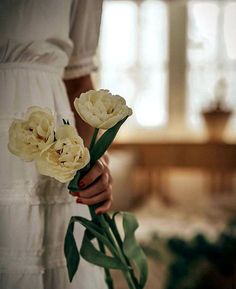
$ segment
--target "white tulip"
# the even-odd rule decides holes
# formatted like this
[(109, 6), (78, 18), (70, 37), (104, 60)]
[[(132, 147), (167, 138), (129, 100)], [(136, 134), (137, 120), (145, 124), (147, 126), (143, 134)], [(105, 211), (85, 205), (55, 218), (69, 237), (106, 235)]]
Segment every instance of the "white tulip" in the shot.
[(69, 125), (64, 125), (59, 127), (55, 134), (56, 140), (52, 145), (42, 152), (36, 160), (36, 165), (38, 170), (40, 174), (46, 175), (54, 178), (63, 183), (68, 182), (73, 179), (77, 171), (81, 169), (87, 165), (90, 161), (90, 157), (88, 149), (84, 147), (84, 144), (82, 139), (77, 133), (76, 129)]
[(92, 90), (81, 94), (80, 97), (75, 99), (74, 104), (76, 110), (82, 119), (91, 126), (95, 128), (108, 129), (112, 127), (121, 120), (126, 117), (132, 115), (132, 109), (127, 106), (124, 98), (118, 95), (113, 95), (107, 90)]
[(31, 161), (35, 159), (41, 151), (50, 145), (54, 140), (54, 118), (51, 112), (48, 108), (42, 108), (36, 106), (30, 107), (27, 111), (26, 116), (24, 120), (14, 120), (10, 127), (9, 132), (9, 139), (8, 148), (10, 152), (19, 157), (25, 161)]

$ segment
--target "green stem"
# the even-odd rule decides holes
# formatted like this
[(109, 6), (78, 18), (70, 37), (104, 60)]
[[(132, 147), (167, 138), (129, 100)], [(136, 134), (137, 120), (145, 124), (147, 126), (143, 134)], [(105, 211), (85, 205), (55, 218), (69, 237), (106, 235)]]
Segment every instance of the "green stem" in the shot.
[(133, 281), (130, 275), (129, 271), (122, 271), (125, 278), (129, 287), (129, 289), (137, 289), (137, 288), (133, 283)]
[(92, 149), (96, 141), (96, 140), (99, 130), (98, 128), (94, 128), (94, 132), (91, 140), (89, 148), (90, 152), (91, 152)]
[[(114, 289), (113, 280), (109, 269), (105, 268), (104, 267), (105, 275), (105, 280), (107, 285), (109, 289)], [(101, 252), (105, 254), (105, 248), (104, 244), (100, 241), (98, 239), (98, 244), (101, 251)]]
[(96, 215), (94, 207), (92, 205), (87, 207), (89, 207), (89, 209), (92, 220), (95, 220), (97, 217), (97, 215)]
[(127, 265), (130, 267), (130, 274), (133, 281), (136, 287), (137, 289), (138, 287), (138, 281), (134, 273), (134, 271), (129, 260), (125, 254), (123, 248), (123, 243), (115, 221), (116, 220), (112, 221), (109, 215), (105, 213), (104, 216), (108, 223), (111, 224), (110, 227), (120, 249), (121, 250)]
[[(105, 268), (104, 267), (105, 275), (105, 280), (107, 285), (109, 289), (114, 289), (113, 282), (113, 280), (109, 269)], [(97, 216), (95, 212), (95, 206), (89, 206), (90, 216), (91, 214), (92, 220), (95, 220), (97, 217), (98, 219), (102, 216)], [(101, 250), (105, 255), (105, 249), (104, 245), (101, 241), (97, 239), (100, 251)], [(112, 253), (118, 257), (119, 257), (118, 253), (117, 253), (113, 251)], [(104, 229), (103, 225), (99, 222), (101, 227)], [(117, 251), (117, 249), (115, 246), (114, 250)]]
[[(111, 278), (110, 270), (105, 268), (104, 268), (106, 279), (105, 277), (106, 283), (109, 289), (113, 289), (114, 288), (113, 283), (112, 276)], [(92, 149), (96, 141), (96, 140), (99, 130), (100, 129), (96, 128), (95, 127), (92, 139), (89, 147), (90, 151), (90, 153)], [(92, 219), (95, 219), (97, 216), (95, 212), (95, 208), (93, 206), (89, 206), (89, 208)], [(103, 243), (102, 242), (98, 240), (99, 249), (105, 254), (105, 248)]]
[[(96, 217), (99, 222), (101, 227), (104, 231), (104, 233), (111, 242), (114, 247), (114, 251), (112, 253), (118, 257), (124, 264), (127, 263), (126, 257), (123, 252), (117, 244), (113, 236), (110, 230), (110, 229), (109, 225), (105, 219), (104, 215), (96, 215), (94, 206), (89, 206), (90, 213), (93, 219), (93, 221)], [(128, 271), (124, 270), (126, 271), (122, 271), (125, 278), (127, 282), (130, 289), (136, 289), (137, 287), (135, 282), (134, 282), (131, 270)], [(108, 276), (107, 273), (109, 274), (109, 279), (111, 275), (108, 269), (107, 268), (108, 272), (105, 271), (106, 277)]]
[[(115, 235), (113, 231), (112, 232), (111, 234), (110, 229), (111, 228), (107, 222), (104, 215), (100, 215), (99, 217), (99, 221), (102, 227), (104, 228), (107, 235), (107, 236), (115, 247), (118, 252), (119, 256), (119, 257), (123, 263), (126, 263), (130, 269), (129, 271), (123, 271), (124, 276), (128, 284), (130, 289), (137, 288), (138, 285), (136, 277), (134, 276), (132, 266), (131, 268), (130, 263), (129, 261), (125, 255), (123, 251), (122, 245), (122, 241), (121, 239), (118, 231), (116, 227), (116, 229)], [(115, 236), (115, 241), (114, 239)]]
[(104, 228), (108, 238), (115, 247), (118, 248), (116, 243), (110, 231), (110, 228), (104, 217), (104, 215), (100, 215), (99, 217), (98, 215), (98, 219), (102, 227)]
[[(127, 264), (128, 264), (127, 259), (127, 258), (124, 254), (122, 249), (119, 243), (122, 242), (121, 239), (117, 239), (114, 233), (115, 239), (113, 238), (109, 225), (105, 219), (104, 215), (97, 216), (95, 212), (96, 206), (89, 206), (89, 210), (91, 215), (92, 220), (93, 220), (97, 219), (99, 222), (104, 231), (104, 233), (110, 241), (114, 247), (114, 251), (112, 253), (121, 259), (121, 261)], [(128, 271), (122, 271), (129, 287), (129, 289), (135, 289), (137, 288), (133, 279), (132, 272)], [(113, 289), (113, 281), (110, 272), (110, 270), (104, 268), (106, 277), (106, 282), (109, 289)], [(100, 129), (96, 128), (95, 127), (93, 135), (89, 148), (90, 152), (91, 152), (96, 141), (99, 130)], [(101, 252), (105, 253), (105, 248), (103, 243), (98, 240), (98, 244), (101, 251)]]
[(89, 206), (90, 215), (91, 215), (93, 221), (98, 220), (99, 222), (100, 227), (103, 231), (104, 237), (105, 235), (110, 242), (110, 244), (109, 249), (112, 254), (118, 258), (120, 258), (119, 250), (117, 246), (113, 241), (112, 243), (110, 236), (109, 236), (107, 231), (107, 227), (99, 221), (101, 216), (96, 215), (95, 211), (96, 207), (97, 206)]

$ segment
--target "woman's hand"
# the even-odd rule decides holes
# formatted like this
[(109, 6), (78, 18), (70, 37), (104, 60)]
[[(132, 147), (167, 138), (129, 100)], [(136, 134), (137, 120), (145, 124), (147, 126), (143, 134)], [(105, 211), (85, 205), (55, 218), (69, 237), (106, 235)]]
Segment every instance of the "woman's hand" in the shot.
[[(75, 202), (88, 205), (98, 204), (102, 203), (96, 210), (96, 214), (101, 214), (109, 210), (111, 206), (112, 202), (112, 180), (108, 166), (108, 156), (105, 154), (83, 178), (79, 182), (80, 191), (76, 192), (71, 192), (69, 193), (77, 198)], [(75, 115), (76, 127), (80, 136), (84, 139), (84, 144), (88, 147), (93, 133), (95, 129), (91, 127), (80, 118), (75, 109), (73, 104), (75, 97), (78, 97), (81, 93), (89, 90), (94, 89), (93, 87), (91, 75), (86, 75), (81, 77), (67, 80), (64, 81), (68, 95), (69, 100), (71, 108)]]
[(106, 154), (98, 160), (90, 171), (81, 179), (79, 183), (80, 191), (76, 192), (70, 192), (71, 195), (77, 197), (76, 202), (82, 204), (90, 205), (101, 204), (96, 210), (96, 214), (102, 214), (109, 210), (112, 204), (112, 179), (108, 165), (109, 161), (108, 157)]

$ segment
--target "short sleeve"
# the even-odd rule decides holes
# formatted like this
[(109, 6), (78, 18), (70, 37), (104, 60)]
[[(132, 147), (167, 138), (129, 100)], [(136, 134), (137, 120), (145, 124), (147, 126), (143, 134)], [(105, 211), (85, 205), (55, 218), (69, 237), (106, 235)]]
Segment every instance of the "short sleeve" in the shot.
[(70, 29), (70, 37), (73, 43), (73, 50), (68, 65), (65, 69), (64, 75), (64, 79), (68, 79), (80, 77), (90, 73), (97, 68), (95, 64), (94, 57), (95, 56), (99, 37), (101, 20), (102, 8), (102, 0), (74, 0), (72, 4), (71, 10)]

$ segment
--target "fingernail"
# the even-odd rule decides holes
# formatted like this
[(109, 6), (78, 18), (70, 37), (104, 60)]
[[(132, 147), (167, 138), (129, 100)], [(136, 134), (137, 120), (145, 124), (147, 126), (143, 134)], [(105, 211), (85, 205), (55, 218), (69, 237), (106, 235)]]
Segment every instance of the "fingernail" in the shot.
[(81, 199), (79, 198), (77, 198), (76, 201), (78, 203), (83, 203)]
[(79, 192), (70, 192), (71, 195), (75, 197), (80, 197), (80, 196)]
[(80, 180), (79, 185), (81, 188), (85, 187), (85, 184), (82, 180), (81, 182)]

